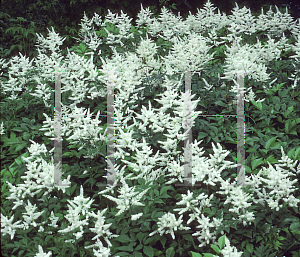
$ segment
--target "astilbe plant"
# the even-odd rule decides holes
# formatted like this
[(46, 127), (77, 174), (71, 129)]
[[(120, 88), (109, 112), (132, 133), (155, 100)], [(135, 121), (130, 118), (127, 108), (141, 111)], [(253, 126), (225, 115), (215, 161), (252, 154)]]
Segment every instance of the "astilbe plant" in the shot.
[[(132, 256), (154, 256), (162, 256), (162, 252), (154, 248), (154, 244), (147, 245), (154, 238), (162, 241), (168, 233), (174, 240), (192, 229), (199, 245), (193, 244), (196, 249), (206, 249), (210, 243), (217, 244), (216, 236), (230, 231), (231, 226), (237, 230), (255, 223), (256, 208), (260, 205), (265, 207), (265, 212), (286, 210), (290, 207), (297, 211), (300, 200), (291, 195), (295, 190), (293, 176), (300, 172), (300, 166), (285, 155), (282, 147), (281, 164), (262, 169), (258, 174), (245, 177), (245, 183), (254, 185), (246, 192), (244, 188), (236, 186), (237, 178), (232, 182), (222, 179), (221, 172), (238, 166), (224, 159), (230, 152), (212, 144), (214, 154), (207, 158), (196, 140), (189, 145), (192, 155), (192, 184), (203, 183), (208, 187), (194, 192), (189, 190), (186, 194), (182, 193), (176, 204), (184, 207), (168, 206), (168, 201), (156, 200), (154, 195), (168, 197), (167, 191), (175, 190), (171, 185), (175, 182), (184, 181), (183, 150), (177, 150), (178, 143), (188, 137), (184, 130), (191, 128), (186, 125), (185, 100), (192, 97), (189, 92), (179, 94), (178, 87), (182, 84), (183, 76), (169, 77), (179, 71), (202, 71), (205, 64), (214, 57), (207, 52), (214, 46), (228, 42), (225, 63), (225, 77), (235, 81), (234, 74), (238, 71), (252, 71), (251, 76), (258, 81), (264, 82), (268, 80), (267, 65), (268, 61), (279, 58), (281, 50), (292, 48), (300, 57), (300, 45), (299, 26), (287, 16), (261, 15), (255, 20), (246, 8), (240, 9), (236, 8), (230, 16), (215, 14), (209, 1), (196, 17), (191, 15), (184, 21), (163, 9), (159, 20), (151, 18), (149, 10), (142, 9), (138, 17), (137, 28), (148, 27), (146, 38), (141, 39), (134, 52), (127, 51), (120, 53), (113, 47), (113, 58), (105, 60), (101, 57), (102, 67), (96, 67), (93, 62), (94, 56), (101, 56), (99, 49), (102, 43), (125, 45), (121, 42), (132, 37), (130, 20), (123, 13), (120, 17), (109, 12), (104, 23), (96, 14), (90, 21), (85, 15), (80, 35), (90, 50), (90, 60), (69, 52), (66, 57), (61, 56), (59, 48), (63, 41), (52, 29), (47, 40), (39, 35), (39, 54), (33, 63), (24, 57), (15, 57), (8, 63), (0, 62), (5, 69), (10, 63), (9, 80), (1, 85), (10, 100), (20, 97), (16, 92), (21, 91), (29, 80), (37, 82), (37, 87), (24, 87), (34, 97), (42, 97), (46, 106), (51, 107), (50, 93), (54, 91), (49, 84), (53, 84), (53, 71), (62, 72), (62, 91), (73, 103), (62, 107), (62, 137), (71, 144), (81, 144), (79, 150), (93, 146), (93, 150), (84, 157), (94, 159), (100, 142), (106, 141), (107, 129), (100, 124), (98, 111), (95, 119), (91, 118), (90, 110), (76, 107), (86, 97), (92, 100), (106, 97), (105, 86), (108, 80), (107, 71), (114, 72), (115, 98), (115, 159), (118, 164), (115, 168), (115, 183), (98, 193), (117, 204), (116, 208), (95, 209), (91, 206), (95, 200), (84, 196), (84, 189), (80, 186), (80, 195), (69, 201), (67, 215), (62, 217), (60, 213), (48, 212), (46, 204), (54, 188), (45, 185), (54, 180), (53, 149), (48, 151), (45, 146), (33, 142), (29, 149), (30, 157), (25, 158), (27, 169), (23, 184), (13, 185), (9, 183), (11, 195), (7, 198), (13, 201), (12, 211), (18, 210), (18, 216), (4, 216), (1, 212), (1, 233), (13, 239), (24, 230), (34, 227), (37, 235), (57, 233), (70, 236), (65, 242), (76, 244), (88, 233), (94, 233), (93, 243), (85, 245), (85, 249), (93, 249), (94, 256), (129, 256), (118, 250), (130, 251)], [(155, 99), (162, 107), (154, 108), (151, 100), (139, 110), (136, 105), (142, 77), (165, 72), (164, 83), (160, 86), (166, 90)], [(255, 46), (242, 45), (238, 33), (255, 33), (262, 30), (266, 31), (269, 37), (267, 47), (262, 47), (259, 41)], [(155, 37), (170, 41), (174, 44), (167, 56), (155, 58), (157, 51)], [(93, 23), (104, 28), (109, 21), (118, 28), (118, 35), (107, 30), (107, 42), (103, 42), (97, 35)], [(221, 239), (227, 244), (225, 249), (213, 248), (218, 254), (225, 256), (242, 256), (235, 247), (230, 247), (230, 235)], [(276, 44), (271, 37), (275, 32), (279, 35), (287, 29), (299, 39), (296, 46), (288, 45), (284, 35)], [(36, 246), (37, 256), (51, 256), (51, 250), (58, 255), (60, 246), (56, 245), (52, 247)], [(149, 131), (162, 134), (158, 143), (159, 150), (154, 154), (147, 135)], [(54, 121), (45, 114), (44, 128), (46, 136), (54, 139)], [(193, 124), (199, 112), (193, 110), (201, 99), (191, 101), (192, 111), (188, 116)], [(145, 236), (143, 242), (139, 239), (145, 226), (149, 226), (149, 220), (154, 222), (149, 234)], [(215, 32), (226, 27), (230, 33), (226, 37), (218, 38)], [(132, 238), (141, 242), (138, 247), (127, 234), (132, 230)], [(245, 100), (255, 100), (252, 90)], [(57, 186), (65, 194), (69, 189), (62, 186)], [(36, 71), (39, 75), (27, 76), (31, 70)], [(210, 28), (209, 38), (201, 35)], [(64, 225), (59, 228), (56, 223), (59, 219)], [(70, 183), (70, 176), (61, 183)], [(206, 82), (208, 90), (213, 86)], [(124, 186), (116, 190), (119, 183)], [(131, 226), (127, 233), (125, 226)], [(41, 216), (45, 220), (37, 222)], [(157, 184), (162, 178), (163, 184)], [(158, 208), (160, 202), (164, 206)], [(171, 246), (167, 251), (173, 251)]]

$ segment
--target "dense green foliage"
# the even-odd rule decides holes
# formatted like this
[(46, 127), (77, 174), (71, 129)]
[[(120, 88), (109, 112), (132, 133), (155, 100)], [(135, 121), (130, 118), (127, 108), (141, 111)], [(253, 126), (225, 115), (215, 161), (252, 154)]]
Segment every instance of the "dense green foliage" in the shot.
[[(35, 33), (40, 33), (46, 36), (47, 32), (46, 28), (53, 26), (58, 33), (65, 36), (64, 48), (70, 47), (76, 43), (73, 37), (79, 29), (80, 20), (84, 11), (89, 18), (95, 13), (99, 14), (102, 18), (108, 14), (108, 9), (115, 13), (121, 13), (121, 10), (133, 19), (133, 25), (135, 25), (136, 15), (140, 10), (140, 4), (142, 3), (144, 7), (149, 7), (155, 16), (158, 16), (162, 7), (164, 6), (177, 15), (179, 11), (182, 17), (187, 17), (190, 11), (194, 15), (197, 13), (196, 8), (202, 8), (206, 0), (196, 1), (170, 0), (141, 1), (134, 0), (118, 2), (114, 0), (99, 1), (95, 0), (70, 0), (72, 1), (62, 0), (3, 0), (0, 5), (0, 35), (0, 58), (16, 56), (19, 52), (31, 58), (36, 57), (38, 53), (35, 47), (36, 42), (36, 37)], [(231, 0), (222, 1), (218, 0), (211, 0), (213, 4), (228, 15), (237, 2), (241, 8), (244, 6), (250, 7), (254, 16), (261, 14), (261, 6), (267, 11), (269, 5), (273, 6), (277, 5), (281, 11), (284, 10), (284, 2), (276, 0), (256, 1), (253, 5), (253, 1)], [(299, 12), (299, 7), (294, 6), (287, 11), (292, 14), (298, 10), (297, 16)]]

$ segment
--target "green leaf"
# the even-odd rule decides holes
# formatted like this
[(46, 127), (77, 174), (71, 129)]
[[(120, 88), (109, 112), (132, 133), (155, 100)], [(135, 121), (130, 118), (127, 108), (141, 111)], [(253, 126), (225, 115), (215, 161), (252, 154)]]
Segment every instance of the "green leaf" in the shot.
[(262, 110), (262, 103), (260, 102), (256, 103), (258, 102), (252, 101), (250, 102), (260, 110)]
[(263, 225), (262, 228), (265, 232), (265, 233), (269, 233), (271, 225), (267, 223)]
[(74, 192), (77, 186), (77, 184), (75, 184), (70, 188), (69, 186), (66, 190), (66, 194), (69, 196), (71, 196)]
[(174, 247), (171, 247), (167, 249), (166, 253), (166, 257), (173, 257), (175, 254)]
[(291, 128), (295, 126), (296, 124), (297, 123), (293, 120), (294, 121), (288, 120), (285, 124), (285, 133), (289, 134), (293, 134), (293, 131), (291, 131)]
[(170, 189), (170, 186), (166, 186), (162, 187), (160, 191), (160, 195), (162, 195), (169, 190), (167, 189)]
[(221, 236), (218, 240), (218, 244), (220, 248), (220, 249), (224, 249), (223, 248), (225, 245), (225, 239), (226, 235)]
[(154, 255), (154, 251), (152, 247), (150, 246), (144, 246), (143, 250), (144, 254), (145, 254), (150, 257), (153, 257)]
[(26, 131), (29, 132), (29, 128), (28, 128), (27, 124), (23, 123), (21, 125), (20, 123), (20, 127), (24, 130), (22, 131)]
[(263, 164), (263, 162), (262, 158), (258, 159), (255, 159), (251, 161), (252, 170), (253, 170), (258, 166), (262, 164)]
[(18, 158), (14, 160), (16, 161), (15, 162), (19, 165), (22, 163), (20, 159)]
[(224, 106), (222, 107), (227, 107), (227, 105), (221, 101), (219, 100), (215, 102), (215, 105)]
[(138, 181), (139, 184), (141, 185), (145, 185), (145, 179), (143, 178), (139, 178)]
[(28, 141), (29, 139), (30, 137), (31, 139), (31, 134), (27, 132), (24, 132), (23, 137), (24, 140)]
[(87, 47), (82, 43), (80, 43), (79, 47), (82, 53), (85, 53), (87, 49)]
[(259, 101), (258, 106), (259, 110), (262, 110), (262, 103), (260, 102)]
[(167, 239), (165, 236), (162, 236), (160, 239), (160, 241), (162, 245), (164, 248), (165, 250), (165, 246)]
[(269, 162), (270, 164), (274, 164), (279, 162), (278, 161), (276, 157), (275, 159), (273, 155), (269, 156), (264, 160), (265, 165), (266, 164)]
[(139, 252), (133, 252), (134, 256), (135, 257), (143, 257), (143, 255)]
[(10, 130), (18, 132), (23, 132), (24, 130), (20, 128), (13, 128)]
[(270, 138), (266, 143), (265, 148), (267, 149), (271, 148), (270, 147), (275, 141), (277, 137), (277, 136)]
[(290, 150), (287, 154), (287, 155), (290, 159), (294, 154), (295, 152), (295, 148), (294, 148)]
[(218, 246), (211, 244), (211, 246), (216, 253), (219, 254), (220, 254), (220, 250)]
[(201, 140), (203, 138), (207, 137), (208, 134), (204, 132), (200, 132), (199, 131), (197, 140)]
[(27, 144), (22, 144), (18, 145), (15, 149), (16, 153), (17, 152), (21, 150), (27, 146)]
[(171, 7), (172, 8), (176, 10), (177, 10), (176, 3), (173, 3)]
[(145, 240), (147, 241), (144, 241), (145, 246), (146, 245), (152, 242), (153, 240), (154, 242), (154, 237), (150, 237)]
[(297, 135), (297, 130), (296, 132), (297, 126), (295, 126), (299, 123), (300, 123), (299, 119), (294, 119), (296, 120), (288, 120), (289, 125), (290, 125), (288, 129), (288, 130), (290, 130), (285, 133)]
[(293, 111), (294, 107), (292, 106), (291, 106), (283, 113), (285, 114), (283, 114), (285, 118), (287, 118), (289, 114)]
[(298, 148), (297, 149), (295, 152), (294, 156), (296, 160), (297, 160), (300, 155), (300, 147)]
[(279, 235), (278, 240), (285, 240), (286, 238), (282, 236), (280, 236)]
[(116, 248), (119, 250), (130, 252), (133, 252), (133, 247), (131, 246), (121, 246)]
[(11, 141), (15, 141), (16, 137), (16, 134), (13, 132), (12, 131), (10, 135)]
[(282, 143), (277, 142), (273, 143), (270, 147), (270, 149), (279, 149), (281, 145), (281, 144)]
[(199, 253), (193, 252), (191, 250), (192, 256), (193, 257), (201, 257), (203, 256)]
[(185, 234), (184, 236), (183, 234), (183, 238), (188, 241), (190, 242), (194, 242), (194, 241), (193, 237), (189, 234)]
[(288, 223), (298, 221), (299, 219), (295, 217), (291, 217), (293, 218), (287, 218), (282, 222), (284, 223)]
[(294, 222), (290, 225), (290, 229), (293, 233), (300, 234), (300, 222)]
[(203, 253), (204, 257), (214, 257), (214, 255), (210, 253)]
[(130, 238), (126, 235), (119, 235), (115, 240), (119, 241), (120, 242), (125, 243), (132, 242), (132, 239)]
[(246, 248), (252, 255), (253, 251), (253, 245), (250, 243), (246, 245)]

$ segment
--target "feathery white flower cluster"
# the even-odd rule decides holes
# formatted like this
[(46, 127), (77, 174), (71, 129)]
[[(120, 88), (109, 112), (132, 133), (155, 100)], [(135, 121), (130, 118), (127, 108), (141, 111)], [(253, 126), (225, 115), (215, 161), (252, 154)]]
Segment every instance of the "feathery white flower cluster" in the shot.
[[(268, 163), (269, 167), (267, 168), (263, 167), (258, 174), (254, 175), (252, 173), (252, 181), (256, 183), (254, 183), (254, 188), (250, 189), (257, 193), (259, 199), (253, 199), (253, 203), (260, 203), (267, 202), (271, 209), (275, 209), (275, 207), (277, 212), (284, 205), (278, 205), (279, 200), (281, 199), (292, 207), (297, 207), (297, 205), (300, 201), (292, 195), (295, 190), (292, 185), (298, 182), (297, 178), (292, 181), (288, 177), (294, 176), (300, 172), (300, 162), (297, 167), (297, 171), (294, 167), (298, 164), (296, 160), (293, 164), (291, 159), (285, 155), (282, 147), (281, 146), (282, 158), (280, 161), (279, 159), (280, 164), (275, 164), (276, 169), (270, 165), (269, 161)], [(258, 189), (262, 183), (265, 183), (267, 188), (271, 189), (271, 192), (267, 193), (265, 187), (262, 194)], [(289, 172), (281, 167), (287, 167), (295, 173)], [(247, 176), (246, 180), (250, 180)], [(267, 178), (262, 177), (267, 175)]]
[[(191, 229), (188, 227), (184, 227), (182, 224), (183, 221), (182, 220), (183, 215), (182, 214), (177, 222), (174, 214), (169, 212), (165, 214), (160, 218), (158, 219), (161, 220), (157, 223), (159, 227), (158, 230), (153, 232), (148, 235), (151, 236), (158, 232), (159, 232), (161, 236), (164, 234), (171, 234), (173, 239), (175, 240), (174, 230), (175, 231), (177, 231), (177, 229), (187, 230)], [(166, 231), (163, 229), (168, 228)]]
[(44, 254), (43, 249), (39, 244), (38, 249), (39, 247), (39, 252), (33, 257), (51, 257), (52, 256), (52, 252), (51, 251), (47, 253), (45, 253)]
[[(28, 148), (31, 156), (26, 158), (23, 156), (23, 160), (27, 162), (26, 166), (28, 170), (25, 172), (26, 176), (21, 176), (24, 180), (24, 184), (19, 184), (15, 186), (8, 182), (7, 182), (10, 188), (11, 195), (7, 199), (15, 200), (13, 210), (20, 206), (25, 205), (21, 198), (25, 199), (26, 195), (33, 197), (44, 189), (48, 189), (43, 195), (49, 194), (54, 188), (50, 186), (45, 186), (50, 182), (54, 183), (54, 171), (53, 156), (50, 163), (43, 159), (40, 155), (42, 153), (46, 156), (53, 152), (54, 148), (48, 152), (44, 144), (41, 145), (31, 140), (29, 140), (33, 143), (30, 148)], [(62, 184), (69, 183), (70, 181), (70, 175), (68, 178), (63, 180)], [(65, 186), (59, 186), (58, 188), (65, 192)]]
[[(98, 135), (99, 131), (104, 129), (99, 126), (101, 122), (99, 119), (100, 112), (98, 111), (95, 119), (91, 119), (92, 114), (90, 113), (90, 109), (84, 111), (83, 108), (78, 108), (75, 106), (71, 112), (71, 108), (62, 104), (62, 140), (63, 142), (63, 136), (70, 136), (66, 139), (73, 142), (73, 144), (81, 142), (82, 146), (78, 150), (84, 149), (85, 142), (88, 141), (93, 145), (97, 142), (106, 140), (105, 136), (107, 129), (104, 130), (104, 133)], [(54, 120), (50, 119), (46, 113), (42, 114), (46, 117), (46, 121), (43, 122), (44, 126), (39, 130), (46, 131), (45, 136), (52, 137), (49, 139), (54, 140), (55, 137), (54, 132)], [(95, 155), (88, 155), (84, 158), (94, 158)]]
[(225, 239), (225, 246), (224, 248), (220, 250), (221, 254), (225, 257), (241, 257), (243, 253), (244, 252), (237, 252), (237, 249), (234, 247), (230, 246), (230, 242), (226, 236)]
[[(120, 198), (119, 196), (118, 199), (108, 195), (104, 195), (104, 196), (118, 204), (117, 208), (121, 210), (115, 215), (118, 216), (124, 212), (124, 211), (129, 209), (132, 205), (140, 206), (144, 206), (145, 205), (139, 202), (143, 195), (145, 195), (149, 188), (140, 193), (134, 192), (135, 188), (133, 187), (130, 188), (125, 182), (123, 178), (122, 182), (124, 186), (119, 190), (120, 194)], [(101, 195), (104, 192), (100, 192)]]
[[(12, 58), (8, 63), (12, 65), (9, 68), (9, 80), (5, 83), (1, 82), (4, 95), (11, 91), (11, 95), (7, 99), (16, 99), (19, 97), (14, 93), (19, 90), (21, 93), (24, 87), (26, 92), (37, 97), (43, 99), (46, 107), (50, 107), (52, 102), (50, 94), (56, 90), (49, 88), (49, 83), (53, 85), (55, 84), (55, 79), (54, 72), (61, 72), (62, 93), (69, 91), (73, 94), (67, 98), (75, 102), (69, 106), (73, 108), (85, 98), (85, 96), (93, 100), (96, 96), (105, 96), (106, 92), (103, 88), (101, 89), (95, 86), (100, 82), (97, 82), (97, 76), (98, 74), (96, 66), (89, 60), (85, 58), (69, 52), (65, 58), (62, 56), (56, 46), (61, 44), (64, 39), (58, 36), (52, 28), (47, 39), (45, 39), (42, 35), (38, 35), (38, 40), (44, 42), (38, 49), (39, 54), (35, 60), (33, 58), (29, 63), (29, 58), (26, 58), (20, 54), (20, 57), (16, 56)], [(30, 92), (28, 87), (24, 85), (31, 83), (38, 84), (34, 93)], [(49, 58), (46, 47), (52, 51)], [(13, 74), (18, 74), (19, 79), (12, 77)], [(63, 57), (66, 62), (62, 62)], [(30, 71), (35, 71), (32, 75)], [(91, 94), (86, 96), (86, 93)], [(85, 87), (87, 83), (89, 86)]]
[[(183, 74), (177, 79), (167, 77), (183, 70), (201, 70), (203, 65), (213, 58), (207, 53), (212, 46), (233, 40), (233, 47), (228, 47), (226, 72), (233, 81), (236, 71), (253, 71), (251, 77), (262, 82), (268, 78), (265, 64), (279, 56), (282, 46), (289, 47), (283, 38), (277, 45), (269, 36), (268, 49), (270, 55), (266, 56), (266, 51), (258, 44), (253, 48), (246, 45), (241, 47), (238, 35), (241, 31), (254, 33), (262, 29), (262, 21), (271, 17), (262, 15), (255, 20), (250, 17), (246, 9), (238, 10), (231, 16), (213, 15), (209, 1), (196, 18), (189, 16), (185, 22), (173, 17), (164, 8), (160, 18), (161, 22), (151, 18), (149, 10), (142, 9), (137, 24), (149, 26), (149, 35), (171, 41), (175, 44), (169, 54), (155, 60), (156, 48), (152, 39), (142, 39), (135, 53), (120, 54), (113, 48), (114, 54), (111, 60), (102, 60), (103, 64), (99, 74), (93, 62), (69, 52), (65, 63), (61, 63), (63, 57), (56, 53), (57, 47), (63, 40), (53, 31), (49, 33), (48, 40), (38, 37), (43, 43), (35, 64), (41, 73), (37, 76), (33, 76), (32, 80), (42, 83), (41, 77), (46, 81), (53, 82), (53, 71), (67, 71), (68, 76), (62, 76), (63, 92), (70, 90), (72, 95), (69, 99), (75, 102), (68, 107), (74, 109), (73, 115), (84, 115), (86, 111), (76, 108), (76, 104), (82, 102), (85, 96), (92, 99), (97, 96), (105, 97), (104, 87), (94, 85), (107, 83), (107, 76), (101, 72), (108, 71), (121, 71), (115, 79), (115, 108), (116, 142), (115, 160), (124, 159), (124, 155), (128, 155), (126, 147), (135, 152), (132, 162), (124, 160), (115, 167), (115, 185), (120, 181), (124, 184), (117, 199), (109, 195), (103, 195), (117, 203), (118, 216), (134, 205), (145, 206), (140, 202), (147, 191), (137, 192), (126, 184), (125, 179), (136, 179), (142, 177), (147, 181), (153, 182), (159, 175), (176, 176), (166, 184), (179, 180), (182, 182), (183, 170), (180, 164), (183, 160), (182, 151), (176, 151), (178, 142), (187, 138), (187, 133), (183, 133), (185, 114), (185, 98), (192, 98), (190, 92), (178, 94), (178, 89), (182, 82)], [(271, 209), (279, 210), (278, 202), (281, 198), (290, 206), (296, 206), (300, 201), (289, 194), (294, 191), (293, 186), (295, 182), (288, 179), (293, 173), (281, 169), (284, 165), (295, 172), (294, 165), (285, 156), (282, 148), (283, 157), (281, 166), (277, 165), (276, 170), (270, 165), (251, 178), (255, 185), (253, 190), (256, 195), (246, 194), (239, 188), (222, 179), (221, 172), (226, 169), (236, 167), (233, 163), (224, 160), (229, 152), (212, 144), (214, 153), (210, 158), (202, 157), (203, 153), (199, 147), (200, 142), (196, 141), (190, 145), (193, 157), (192, 168), (193, 184), (199, 181), (208, 185), (222, 184), (219, 193), (228, 195), (225, 203), (233, 207), (228, 209), (232, 214), (232, 219), (237, 219), (245, 225), (252, 222), (254, 218), (253, 213), (248, 211), (250, 197), (256, 203), (268, 203)], [(182, 213), (189, 212), (190, 218), (188, 224), (197, 218), (199, 231), (192, 235), (198, 236), (201, 247), (216, 239), (216, 234), (208, 229), (220, 226), (223, 219), (214, 219), (212, 223), (201, 212), (201, 208), (210, 205), (211, 196), (200, 195), (195, 201), (189, 192), (179, 203), (187, 206), (177, 210), (181, 215), (178, 221), (173, 213), (163, 215), (157, 225), (159, 229), (153, 233), (170, 233), (174, 239), (176, 229), (190, 229), (183, 226)], [(95, 256), (110, 256), (110, 249), (104, 247), (99, 238), (103, 236), (110, 248), (109, 238), (116, 237), (108, 229), (111, 224), (104, 225), (106, 209), (96, 215), (90, 208), (92, 200), (83, 197), (83, 188), (81, 187), (80, 196), (69, 202), (69, 211), (66, 217), (71, 225), (60, 233), (81, 229), (74, 234), (77, 240), (83, 235), (83, 226), (89, 226), (89, 217), (96, 217), (95, 227), (89, 229), (97, 234), (93, 239), (96, 243), (85, 248), (93, 248)], [(9, 183), (11, 195), (8, 199), (16, 200), (13, 209), (24, 204), (22, 199), (27, 195), (33, 196), (47, 188), (46, 196), (53, 189), (44, 185), (53, 180), (54, 168), (52, 157), (50, 165), (38, 155), (46, 152), (45, 146), (33, 143), (30, 152), (32, 157), (24, 158), (28, 170), (23, 178), (26, 183), (14, 186)], [(163, 106), (158, 109), (144, 106), (139, 110), (136, 105), (126, 109), (127, 103), (136, 103), (138, 88), (144, 76), (159, 74), (160, 70), (166, 73), (162, 87), (167, 90), (154, 99)], [(86, 117), (75, 121), (68, 116), (63, 118), (66, 125), (63, 129), (63, 134), (68, 136), (75, 131), (68, 139), (74, 142), (84, 139), (97, 141), (104, 140), (106, 131), (102, 135), (98, 123), (99, 113), (93, 122), (90, 117), (90, 109)], [(3, 84), (4, 91), (22, 91), (18, 80), (11, 76), (16, 73), (25, 78), (30, 69), (34, 69), (31, 62), (22, 57), (12, 59), (11, 63), (16, 65), (9, 70), (9, 82)], [(121, 43), (122, 38), (129, 38), (130, 20), (122, 13), (121, 17), (109, 14), (106, 20), (116, 25), (119, 30), (119, 36), (108, 31), (108, 43)], [(91, 22), (84, 16), (81, 34), (92, 51), (96, 51), (101, 41), (92, 32), (92, 22), (99, 26), (105, 25), (99, 21), (99, 16), (95, 15)], [(151, 156), (152, 150), (145, 137), (133, 138), (133, 131), (147, 131), (148, 127), (157, 133), (162, 132), (167, 139), (159, 142), (162, 150)], [(200, 34), (211, 27), (211, 38), (215, 31), (230, 24), (232, 34), (225, 37), (223, 42), (207, 40)], [(13, 216), (9, 220), (1, 214), (2, 234), (10, 234), (13, 239), (16, 228), (24, 228), (19, 221), (12, 225)], [(294, 34), (299, 34), (299, 26), (289, 20), (288, 16), (278, 16), (278, 23), (286, 22), (288, 26), (280, 26), (280, 35), (286, 28)], [(28, 201), (27, 209), (29, 213), (23, 218), (27, 224), (38, 225), (34, 220), (39, 216)], [(52, 120), (46, 115), (46, 123), (41, 130), (50, 130), (44, 135), (53, 136), (53, 130), (45, 127), (53, 126)], [(198, 113), (194, 111), (199, 99), (192, 102), (191, 122), (193, 126)], [(51, 92), (43, 86), (38, 86), (34, 96), (44, 97), (41, 92)], [(227, 248), (221, 253), (228, 254), (231, 250), (228, 238), (226, 242)], [(128, 166), (134, 169), (136, 176), (131, 173), (125, 176)], [(143, 67), (142, 57), (153, 70)], [(47, 47), (52, 51), (50, 58), (44, 53)], [(103, 194), (113, 190), (113, 186), (98, 193)], [(267, 185), (262, 191), (257, 187), (263, 183)], [(169, 108), (174, 112), (174, 117), (166, 113)], [(132, 220), (140, 218), (142, 214), (133, 215)], [(52, 217), (50, 226), (55, 226), (54, 214)], [(86, 220), (80, 220), (80, 213), (85, 216)], [(271, 23), (266, 23), (266, 29), (271, 28)], [(62, 184), (70, 183), (68, 177)], [(133, 125), (128, 125), (128, 121), (133, 121)], [(261, 176), (267, 174), (268, 180)], [(236, 251), (234, 256), (241, 256)], [(251, 179), (246, 177), (246, 183)], [(20, 79), (23, 86), (25, 81)], [(24, 70), (18, 73), (19, 68)], [(11, 99), (17, 96), (12, 94)], [(89, 73), (87, 78), (85, 72)]]

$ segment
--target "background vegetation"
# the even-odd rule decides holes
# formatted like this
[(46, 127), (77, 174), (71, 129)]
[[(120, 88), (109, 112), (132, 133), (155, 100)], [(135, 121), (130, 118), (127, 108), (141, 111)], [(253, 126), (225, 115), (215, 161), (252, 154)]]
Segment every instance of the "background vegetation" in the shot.
[[(31, 58), (37, 55), (35, 47), (36, 36), (35, 33), (40, 33), (47, 36), (47, 28), (54, 27), (59, 34), (66, 37), (63, 48), (73, 46), (76, 42), (73, 37), (79, 29), (83, 12), (86, 12), (87, 16), (91, 18), (95, 12), (104, 18), (107, 13), (109, 8), (113, 13), (120, 13), (121, 10), (132, 18), (132, 23), (135, 27), (136, 16), (140, 9), (141, 2), (145, 8), (149, 6), (155, 17), (159, 15), (162, 6), (166, 7), (176, 15), (180, 12), (182, 17), (187, 17), (190, 11), (194, 16), (197, 12), (197, 8), (202, 8), (206, 1), (204, 0), (193, 1), (189, 0), (145, 0), (141, 1), (135, 0), (122, 1), (110, 0), (103, 1), (91, 0), (2, 0), (0, 6), (0, 36), (0, 58), (11, 57), (19, 54), (19, 52)], [(236, 1), (241, 9), (244, 6), (250, 7), (253, 15), (259, 15), (263, 6), (265, 11), (271, 6), (277, 5), (280, 10), (284, 10), (286, 5), (289, 7), (288, 12), (296, 19), (300, 17), (300, 6), (297, 0), (288, 1), (284, 0), (258, 0), (254, 1), (232, 0), (211, 0), (212, 4), (228, 15), (235, 6)]]

